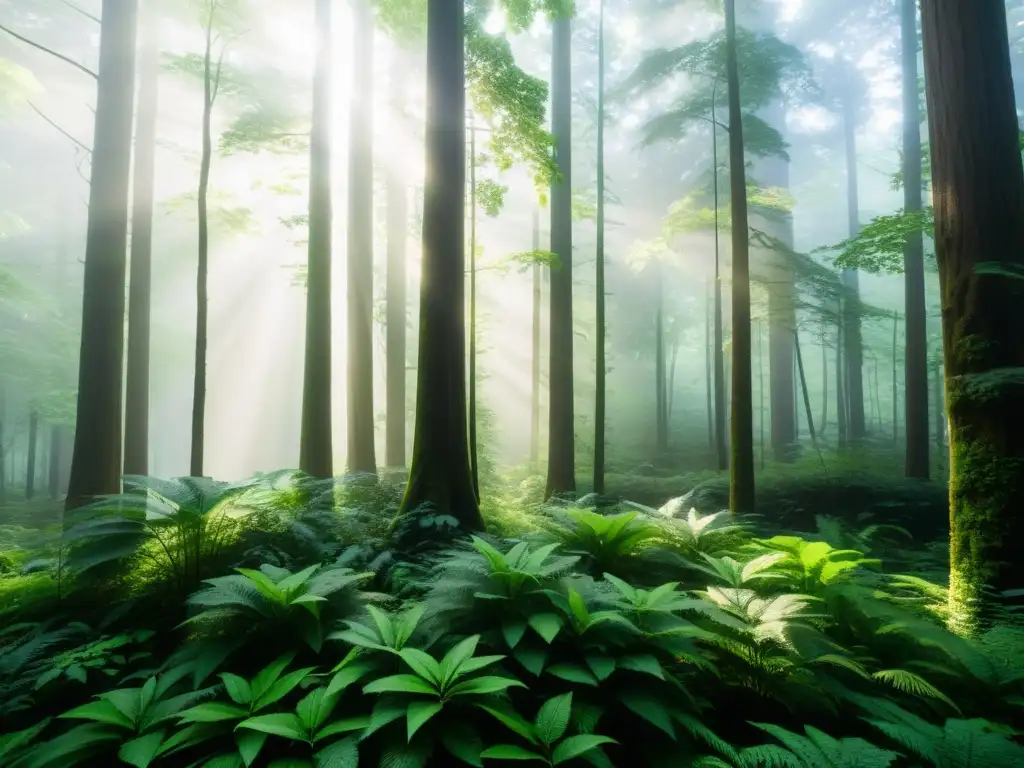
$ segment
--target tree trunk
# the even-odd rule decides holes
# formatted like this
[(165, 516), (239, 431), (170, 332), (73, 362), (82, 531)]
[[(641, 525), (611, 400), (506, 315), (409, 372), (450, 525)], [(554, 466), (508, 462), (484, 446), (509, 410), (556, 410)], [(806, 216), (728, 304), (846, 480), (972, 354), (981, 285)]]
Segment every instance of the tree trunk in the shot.
[(828, 394), (828, 361), (826, 337), (827, 327), (823, 319), (821, 330), (822, 370), (823, 391), (822, 392), (822, 414), (820, 428), (820, 433), (823, 437), (826, 430), (828, 413), (828, 403), (829, 399)]
[(735, 0), (725, 0), (730, 141), (730, 170), (732, 211), (732, 351), (730, 498), (730, 509), (733, 514), (746, 514), (755, 512), (755, 483), (752, 416), (752, 380), (751, 363), (752, 355), (749, 250), (745, 163), (736, 32)]
[(7, 406), (6, 387), (0, 384), (0, 505), (7, 503), (7, 476), (8, 454), (6, 439), (7, 415)]
[(986, 589), (1000, 591), (1024, 586), (1024, 560), (1020, 556), (1020, 543), (1024, 538), (1024, 518), (1019, 511), (1024, 492), (1024, 409), (1019, 370), (1024, 364), (1024, 281), (1005, 275), (979, 273), (979, 261), (1000, 261), (1008, 270), (1024, 268), (1024, 178), (1019, 147), (1019, 129), (1013, 93), (1004, 2), (1000, 0), (927, 0), (922, 7), (926, 83), (934, 189), (943, 191), (935, 197), (935, 236), (942, 300), (943, 336), (950, 450), (950, 609), (954, 622), (968, 622), (985, 598)]
[[(408, 223), (407, 193), (400, 161), (397, 155), (389, 158), (386, 182), (387, 279), (386, 292), (386, 414), (385, 465), (389, 467), (404, 467), (406, 462), (406, 393), (407, 293), (406, 246)], [(391, 71), (392, 107), (396, 115), (403, 115), (405, 103), (403, 57), (396, 51), (393, 55)]]
[(596, 333), (595, 390), (595, 422), (593, 482), (594, 492), (603, 494), (605, 490), (605, 478), (606, 362), (605, 338), (606, 332), (605, 293), (605, 181), (604, 158), (605, 104), (604, 98), (605, 70), (605, 31), (604, 0), (599, 1), (598, 58), (597, 161), (597, 193), (595, 271)]
[(714, 448), (715, 444), (714, 417), (712, 371), (713, 364), (712, 333), (711, 329), (713, 324), (711, 290), (710, 282), (706, 282), (704, 319), (705, 333), (705, 379), (706, 411), (709, 448)]
[(307, 289), (302, 411), (301, 410), (300, 469), (314, 477), (329, 478), (333, 476), (332, 413), (332, 274), (333, 212), (331, 179), (332, 157), (331, 120), (332, 72), (332, 27), (331, 0), (317, 0), (315, 10), (316, 54), (313, 81), (313, 90), (308, 213)]
[[(124, 437), (124, 474), (148, 475), (151, 281), (153, 201), (158, 94), (159, 56), (157, 11), (153, 3), (144, 3), (140, 13), (139, 81), (132, 191), (131, 251), (130, 255)], [(51, 489), (56, 487), (51, 479)]]
[(713, 182), (715, 238), (714, 306), (714, 383), (715, 439), (717, 466), (719, 471), (726, 471), (729, 467), (729, 460), (727, 432), (727, 414), (725, 377), (723, 303), (721, 277), (721, 241), (719, 221), (719, 182), (716, 101), (713, 97), (712, 102), (712, 132)]
[(899, 313), (894, 311), (893, 317), (892, 352), (892, 413), (893, 435), (892, 439), (894, 445), (898, 444), (899, 435), (898, 412), (898, 376), (897, 372), (898, 366), (898, 331)]
[[(927, 342), (923, 235), (919, 232), (908, 237), (904, 252), (905, 313), (905, 379), (904, 383), (906, 439), (905, 476), (927, 479), (929, 475), (928, 399)], [(921, 147), (917, 56), (918, 48), (917, 25), (917, 0), (901, 0), (902, 79), (903, 103), (904, 208), (906, 212), (919, 212), (922, 208), (922, 151)]]
[(48, 493), (52, 499), (57, 499), (60, 491), (60, 472), (62, 460), (62, 428), (58, 425), (52, 425), (50, 432), (50, 442), (48, 472)]
[[(531, 426), (530, 463), (531, 471), (537, 472), (539, 466), (541, 403), (540, 389), (541, 385), (541, 317), (542, 295), (542, 267), (536, 263), (532, 269), (532, 336), (531, 345), (532, 349), (531, 368)], [(540, 251), (540, 236), (539, 211), (535, 209), (532, 216), (533, 238), (532, 242), (534, 252)]]
[(551, 250), (557, 255), (560, 267), (551, 274), (550, 303), (548, 468), (545, 493), (546, 499), (556, 494), (576, 491), (575, 472), (573, 353), (574, 338), (572, 300), (571, 133), (571, 18), (558, 18), (553, 23), (552, 72), (552, 125), (555, 138), (554, 157), (560, 171), (560, 180), (551, 188)]
[(844, 326), (844, 301), (840, 298), (837, 315), (836, 350), (835, 376), (836, 380), (837, 443), (838, 449), (845, 449), (848, 445), (848, 415), (846, 394), (844, 384), (846, 368), (845, 363)]
[[(348, 348), (347, 363), (348, 403), (347, 466), (350, 472), (376, 473), (373, 394), (373, 76), (373, 16), (368, 0), (357, 0), (353, 4), (354, 41), (352, 54), (353, 86), (351, 93), (347, 246), (348, 284), (347, 288)], [(464, 155), (460, 162), (465, 165)]]
[(199, 183), (197, 197), (198, 231), (197, 297), (193, 407), (191, 426), (191, 444), (190, 475), (194, 477), (203, 476), (204, 454), (206, 386), (208, 331), (208, 266), (209, 244), (208, 195), (212, 156), (212, 113), (218, 90), (223, 52), (215, 67), (212, 61), (214, 13), (216, 6), (212, 4), (206, 27), (206, 39), (204, 55), (204, 102), (202, 118), (202, 146)]
[[(859, 274), (857, 270), (842, 270), (841, 279), (846, 288), (844, 327), (846, 355), (845, 361), (846, 391), (849, 412), (848, 427), (848, 436), (855, 444), (866, 437), (863, 372), (863, 356), (861, 322), (861, 303), (859, 287)], [(856, 237), (860, 230), (856, 133), (857, 119), (857, 107), (850, 94), (845, 93), (843, 103), (843, 118), (846, 152), (848, 230), (850, 238)]]
[(426, 502), (456, 517), (464, 530), (476, 531), (484, 528), (470, 473), (466, 409), (465, 254), (465, 106), (464, 6), (444, 0), (428, 0), (427, 48), (426, 173), (423, 210), (423, 247), (421, 274), (415, 429), (409, 477), (400, 512), (407, 513)]
[(117, 493), (121, 488), (122, 390), (129, 179), (133, 110), (137, 0), (103, 0), (97, 95), (95, 114), (84, 275), (75, 440), (66, 510), (72, 510), (100, 494)]
[(668, 450), (667, 419), (667, 409), (665, 385), (666, 373), (664, 315), (664, 298), (663, 291), (661, 270), (659, 266), (655, 280), (656, 284), (655, 289), (657, 293), (655, 311), (655, 373), (654, 377), (655, 389), (655, 425), (656, 453), (663, 456)]
[(764, 365), (763, 334), (763, 322), (759, 320), (757, 324), (758, 362), (759, 394), (759, 467), (763, 471), (765, 467), (765, 449), (766, 445), (765, 434), (765, 398)]
[(37, 411), (31, 410), (29, 418), (29, 423), (27, 457), (25, 494), (25, 498), (29, 500), (33, 498), (35, 490), (38, 436), (39, 415)]
[(471, 475), (474, 488), (478, 501), (480, 497), (478, 441), (477, 430), (477, 353), (478, 344), (477, 305), (477, 264), (476, 260), (477, 242), (476, 228), (477, 206), (476, 165), (477, 161), (476, 144), (476, 125), (471, 112), (469, 127), (469, 139), (470, 147), (469, 158), (470, 190), (469, 287), (468, 411), (468, 425)]

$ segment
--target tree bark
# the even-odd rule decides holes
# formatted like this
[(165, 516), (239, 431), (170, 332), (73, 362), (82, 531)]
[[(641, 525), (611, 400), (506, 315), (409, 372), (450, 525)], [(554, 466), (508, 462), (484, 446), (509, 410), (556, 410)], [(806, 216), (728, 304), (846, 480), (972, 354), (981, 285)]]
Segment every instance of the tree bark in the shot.
[(465, 236), (465, 112), (464, 5), (443, 0), (428, 0), (427, 49), (426, 178), (424, 191), (422, 267), (421, 271), (416, 420), (409, 478), (400, 511), (405, 514), (427, 502), (456, 517), (464, 530), (476, 531), (484, 528), (470, 473), (466, 409)]
[[(848, 436), (855, 444), (866, 437), (863, 372), (863, 356), (861, 322), (861, 303), (859, 287), (859, 274), (857, 270), (847, 269), (842, 272), (841, 279), (846, 291), (844, 326), (846, 355), (845, 361), (846, 391), (849, 413), (848, 426)], [(849, 237), (856, 237), (860, 230), (856, 133), (857, 119), (857, 105), (850, 94), (846, 93), (843, 100), (843, 118), (846, 154), (848, 231)]]
[(38, 435), (39, 417), (37, 411), (31, 410), (29, 417), (29, 422), (27, 456), (25, 494), (25, 498), (30, 500), (34, 497), (35, 489), (37, 456), (38, 452)]
[[(532, 335), (531, 346), (532, 350), (531, 367), (531, 426), (530, 463), (531, 471), (537, 471), (539, 466), (541, 410), (541, 318), (542, 296), (542, 267), (536, 263), (532, 269)], [(533, 236), (532, 245), (534, 252), (540, 251), (540, 236), (539, 211), (535, 208), (532, 218)]]
[[(149, 439), (150, 340), (153, 207), (154, 203), (156, 132), (158, 109), (159, 53), (157, 9), (151, 0), (142, 4), (140, 12), (139, 80), (133, 166), (131, 240), (129, 280), (124, 439), (124, 474), (148, 475)], [(51, 479), (51, 489), (56, 486)]]
[(848, 415), (847, 400), (844, 382), (846, 377), (844, 333), (844, 300), (840, 298), (837, 314), (836, 351), (835, 373), (836, 383), (837, 440), (838, 449), (845, 449), (848, 445)]
[(1001, 591), (1024, 585), (1024, 560), (1020, 556), (1020, 543), (1024, 538), (1024, 517), (1020, 512), (1024, 489), (1024, 399), (1019, 371), (1024, 362), (1024, 281), (1005, 275), (980, 273), (979, 261), (996, 261), (1016, 271), (1024, 267), (1024, 178), (1019, 147), (1019, 132), (1010, 66), (1005, 8), (1002, 0), (927, 0), (921, 5), (935, 213), (935, 237), (940, 284), (950, 455), (950, 610), (954, 621), (969, 623), (990, 590)]
[[(389, 467), (404, 467), (406, 462), (406, 398), (407, 292), (406, 247), (408, 224), (408, 204), (402, 169), (398, 156), (392, 156), (388, 161), (385, 193), (386, 199), (387, 260), (386, 311), (386, 412), (385, 465)], [(391, 71), (391, 89), (392, 107), (396, 115), (404, 114), (404, 58), (397, 50), (393, 55)]]
[(369, 0), (357, 0), (353, 4), (354, 43), (353, 48), (353, 85), (351, 96), (347, 246), (348, 285), (347, 289), (348, 329), (347, 370), (348, 396), (347, 467), (350, 472), (376, 473), (373, 373), (373, 47), (374, 24)]
[[(905, 380), (904, 384), (906, 440), (905, 473), (907, 477), (927, 479), (929, 475), (929, 427), (926, 311), (923, 236), (919, 231), (908, 238), (904, 252), (905, 313)], [(901, 26), (903, 113), (904, 204), (905, 212), (919, 212), (922, 208), (922, 152), (921, 148), (917, 57), (918, 47), (917, 24), (917, 0), (901, 0)]]
[[(716, 99), (713, 93), (712, 104), (712, 143), (715, 246), (714, 279), (714, 318), (713, 343), (714, 365), (714, 416), (715, 422), (714, 437), (718, 471), (727, 471), (729, 466), (729, 451), (726, 426), (727, 422), (724, 346), (723, 302), (721, 276), (721, 232), (720, 228), (718, 148), (717, 136), (718, 128)], [(717, 79), (715, 85), (717, 91)]]
[(605, 27), (604, 0), (599, 1), (598, 63), (597, 158), (597, 193), (595, 275), (596, 330), (595, 393), (595, 422), (593, 482), (594, 492), (603, 494), (605, 490), (606, 367), (605, 255), (605, 180), (604, 157), (605, 109)]
[(72, 510), (96, 496), (120, 491), (122, 422), (122, 387), (125, 309), (125, 285), (129, 183), (135, 68), (136, 0), (103, 0), (98, 79), (85, 258), (75, 440), (66, 509)]
[(552, 72), (552, 125), (555, 138), (554, 157), (560, 171), (560, 179), (551, 188), (551, 249), (559, 258), (559, 268), (552, 272), (550, 286), (549, 403), (548, 464), (545, 497), (576, 490), (575, 469), (573, 354), (574, 336), (572, 303), (571, 132), (571, 18), (558, 18), (553, 23)]
[(656, 265), (657, 273), (655, 277), (655, 289), (656, 293), (655, 314), (654, 354), (655, 360), (654, 380), (655, 388), (655, 447), (657, 455), (662, 456), (668, 451), (667, 407), (665, 382), (667, 370), (665, 348), (664, 307), (663, 277), (661, 267)]
[(58, 498), (60, 490), (60, 472), (62, 461), (62, 428), (58, 425), (52, 425), (50, 431), (50, 442), (48, 472), (48, 492), (51, 499)]
[(476, 154), (476, 125), (471, 112), (469, 126), (469, 139), (470, 209), (469, 287), (468, 412), (468, 423), (471, 477), (475, 494), (480, 499), (477, 421), (477, 336), (478, 332), (477, 319), (477, 275), (476, 254), (477, 246), (476, 223), (477, 219)]
[(725, 0), (730, 138), (730, 174), (733, 217), (732, 226), (732, 354), (730, 497), (730, 509), (733, 514), (747, 514), (755, 512), (755, 480), (753, 446), (751, 357), (752, 353), (749, 255), (749, 245), (744, 144), (741, 117), (740, 83), (736, 39), (736, 15), (735, 0)]
[(332, 27), (331, 0), (317, 0), (315, 8), (316, 57), (314, 66), (308, 213), (307, 283), (303, 390), (300, 445), (300, 469), (314, 477), (329, 478), (333, 476), (332, 411), (332, 274), (333, 210), (331, 180), (332, 157), (331, 120), (332, 72)]

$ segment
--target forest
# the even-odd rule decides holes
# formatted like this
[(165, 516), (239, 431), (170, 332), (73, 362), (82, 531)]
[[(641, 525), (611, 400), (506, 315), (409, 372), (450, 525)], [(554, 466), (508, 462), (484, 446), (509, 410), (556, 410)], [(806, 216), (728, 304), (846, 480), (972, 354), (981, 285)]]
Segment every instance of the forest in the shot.
[(517, 763), (617, 768), (1011, 768), (1024, 759), (1024, 0), (0, 0), (0, 767), (5, 768), (481, 768)]

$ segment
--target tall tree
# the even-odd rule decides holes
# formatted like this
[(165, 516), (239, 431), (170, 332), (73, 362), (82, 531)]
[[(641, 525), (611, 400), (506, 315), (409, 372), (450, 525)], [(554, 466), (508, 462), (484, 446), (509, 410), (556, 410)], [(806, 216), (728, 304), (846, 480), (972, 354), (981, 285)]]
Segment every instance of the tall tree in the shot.
[[(905, 316), (906, 329), (905, 344), (905, 416), (906, 438), (905, 474), (909, 477), (929, 478), (929, 426), (927, 352), (927, 341), (923, 234), (917, 230), (907, 237), (904, 253)], [(901, 41), (903, 118), (904, 212), (918, 215), (922, 208), (922, 168), (920, 103), (918, 65), (917, 0), (901, 0)]]
[[(531, 347), (532, 351), (531, 362), (531, 423), (530, 466), (532, 471), (536, 471), (539, 465), (540, 444), (541, 386), (541, 320), (542, 298), (542, 266), (536, 262), (532, 268), (532, 332)], [(534, 209), (532, 216), (532, 247), (535, 254), (540, 248), (540, 233), (539, 210)]]
[[(1019, 279), (1024, 272), (1024, 180), (1003, 0), (923, 0), (921, 10), (934, 198), (935, 238), (942, 303), (946, 401), (949, 421), (950, 567), (949, 601), (953, 619), (969, 621), (990, 589), (1004, 590), (1024, 585), (1024, 560), (1020, 556), (1020, 543), (1024, 538), (1024, 519), (1019, 510), (1024, 491), (1024, 399), (1019, 395), (1024, 362), (1024, 280)], [(982, 260), (1000, 263), (1001, 269), (978, 269)]]
[(120, 489), (122, 422), (122, 390), (129, 181), (135, 73), (136, 0), (103, 0), (87, 232), (82, 307), (82, 322), (75, 440), (66, 509), (73, 509), (97, 495), (115, 493)]
[(347, 245), (347, 301), (348, 337), (347, 402), (348, 406), (347, 467), (350, 472), (376, 473), (373, 392), (373, 43), (374, 30), (373, 15), (369, 0), (353, 0), (353, 66), (348, 163), (349, 179)]
[(148, 475), (149, 435), (150, 344), (152, 250), (155, 160), (159, 69), (158, 19), (154, 0), (147, 0), (140, 7), (139, 33), (138, 96), (133, 165), (131, 243), (129, 280), (124, 439), (124, 474)]
[(596, 312), (595, 411), (595, 425), (593, 469), (593, 488), (596, 493), (603, 494), (605, 490), (606, 377), (605, 246), (605, 179), (604, 156), (605, 112), (605, 1), (599, 0), (598, 57), (597, 154), (597, 181), (595, 291)]
[(484, 526), (470, 472), (467, 424), (465, 310), (465, 221), (466, 143), (465, 128), (466, 88), (464, 47), (465, 35), (465, 12), (463, 4), (440, 0), (427, 0), (427, 48), (426, 173), (423, 216), (419, 338), (415, 427), (409, 477), (401, 508), (403, 513), (429, 502), (456, 516), (465, 530), (482, 530)]
[(39, 413), (34, 408), (30, 411), (29, 418), (27, 448), (25, 499), (32, 499), (35, 493), (35, 484), (37, 472), (38, 445)]
[(332, 366), (331, 295), (332, 225), (331, 157), (332, 29), (331, 0), (315, 0), (316, 54), (313, 81), (312, 124), (310, 149), (308, 266), (306, 310), (306, 328), (300, 448), (300, 469), (315, 477), (326, 478), (333, 476), (331, 372)]
[(574, 388), (573, 379), (572, 238), (571, 139), (571, 48), (572, 20), (568, 17), (560, 17), (553, 20), (552, 65), (552, 127), (555, 138), (554, 157), (561, 174), (551, 189), (551, 250), (558, 258), (558, 267), (550, 275), (549, 354), (549, 403), (548, 466), (545, 497), (575, 490)]
[(726, 56), (729, 118), (729, 143), (732, 220), (732, 350), (730, 508), (733, 514), (754, 512), (755, 479), (753, 439), (751, 305), (750, 290), (749, 242), (745, 164), (739, 70), (736, 41), (736, 0), (726, 0), (725, 7), (727, 50)]
[[(397, 153), (392, 153), (388, 158), (385, 192), (387, 247), (386, 306), (386, 412), (385, 465), (389, 467), (405, 467), (406, 439), (406, 358), (407, 295), (406, 244), (408, 219), (407, 190), (403, 180), (403, 170)], [(392, 110), (395, 116), (404, 114), (404, 56), (396, 47), (391, 64), (390, 81)]]

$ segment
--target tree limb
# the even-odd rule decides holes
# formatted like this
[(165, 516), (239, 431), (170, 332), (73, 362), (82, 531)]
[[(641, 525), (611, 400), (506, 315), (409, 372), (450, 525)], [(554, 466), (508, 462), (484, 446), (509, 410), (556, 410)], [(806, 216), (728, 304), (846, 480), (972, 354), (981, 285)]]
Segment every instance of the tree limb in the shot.
[(100, 18), (90, 13), (68, 0), (58, 0), (65, 6), (98, 24), (103, 24)]
[(93, 151), (86, 145), (80, 141), (60, 126), (45, 114), (31, 101), (27, 101), (30, 108), (40, 117), (52, 127), (68, 139), (79, 148), (90, 154)]
[(98, 81), (98, 75), (87, 67), (60, 53), (46, 47), (36, 42), (17, 33), (4, 25), (0, 25), (0, 31), (5, 32), (14, 38), (69, 64), (89, 76)]

